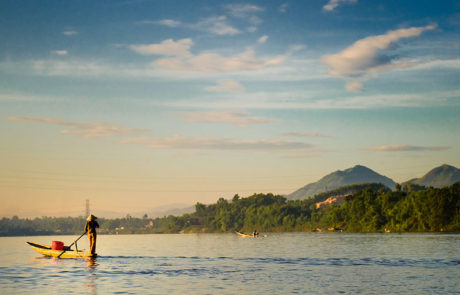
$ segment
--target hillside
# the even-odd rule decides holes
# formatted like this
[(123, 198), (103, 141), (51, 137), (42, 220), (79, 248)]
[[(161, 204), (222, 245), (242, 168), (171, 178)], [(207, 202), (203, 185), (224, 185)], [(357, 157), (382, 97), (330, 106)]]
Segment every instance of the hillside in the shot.
[[(290, 201), (282, 196), (270, 194), (256, 194), (241, 198), (237, 195), (231, 200), (220, 199), (215, 203), (207, 205), (196, 203), (194, 212), (180, 216), (168, 216), (161, 218), (135, 217), (127, 216), (123, 218), (111, 219), (99, 218), (99, 232), (104, 234), (167, 233), (242, 232), (251, 232), (256, 228), (259, 232), (310, 231), (326, 229), (332, 231), (363, 232), (460, 232), (460, 181), (451, 186), (440, 188), (427, 188), (410, 192), (406, 192), (399, 190), (391, 191), (382, 184), (368, 184), (345, 187), (302, 200)], [(0, 236), (80, 234), (85, 222), (84, 217), (22, 219), (15, 217), (0, 219)], [(328, 199), (331, 194), (330, 202), (324, 202), (323, 206), (319, 203)], [(355, 193), (348, 194), (351, 190)]]
[(314, 183), (309, 184), (286, 196), (287, 199), (294, 200), (299, 200), (312, 197), (320, 193), (336, 189), (337, 188), (356, 184), (369, 183), (381, 183), (391, 189), (395, 188), (395, 182), (391, 179), (380, 174), (364, 166), (358, 165), (343, 171), (339, 170), (325, 176), (318, 181)]
[(403, 184), (409, 183), (427, 187), (433, 187), (440, 188), (445, 186), (449, 186), (460, 180), (460, 169), (449, 165), (444, 164), (444, 165), (435, 168), (431, 170), (421, 178), (416, 178), (408, 181)]

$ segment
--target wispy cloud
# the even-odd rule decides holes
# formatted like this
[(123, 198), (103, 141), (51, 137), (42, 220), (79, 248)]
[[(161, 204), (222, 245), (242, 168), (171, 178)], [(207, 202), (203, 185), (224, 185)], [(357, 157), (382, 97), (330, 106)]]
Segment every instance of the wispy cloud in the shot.
[[(151, 55), (145, 58), (148, 62), (137, 63), (131, 62), (110, 63), (100, 59), (66, 58), (53, 58), (34, 60), (13, 61), (11, 60), (0, 61), (0, 71), (4, 73), (34, 76), (32, 75), (55, 77), (78, 77), (86, 79), (132, 79), (143, 80), (153, 78), (171, 79), (175, 81), (180, 80), (199, 80), (204, 78), (215, 80), (235, 79), (234, 73), (227, 71), (218, 72), (216, 71), (193, 71), (193, 69), (178, 71), (174, 71), (153, 65), (158, 56)], [(249, 81), (304, 81), (322, 79), (328, 79), (327, 75), (321, 73), (316, 60), (307, 61), (297, 60), (292, 60), (290, 55), (293, 51), (289, 51), (282, 56), (273, 56), (255, 57), (256, 60), (264, 62), (270, 60), (276, 61), (279, 58), (284, 58), (284, 62), (274, 65), (266, 64), (255, 70), (237, 71), (238, 79)], [(230, 58), (233, 56), (225, 56), (217, 53), (217, 55), (223, 58)], [(130, 50), (125, 44), (123, 48)]]
[(283, 4), (279, 7), (279, 11), (282, 13), (286, 13), (287, 12), (288, 4), (289, 3), (285, 3)]
[(236, 125), (238, 127), (243, 128), (247, 127), (251, 125), (260, 124), (268, 124), (276, 122), (275, 120), (271, 119), (250, 116), (249, 114), (243, 112), (227, 111), (212, 111), (210, 112), (201, 112), (187, 113), (181, 114), (182, 119), (189, 123), (215, 123)]
[(245, 89), (244, 88), (239, 82), (234, 80), (227, 79), (225, 80), (219, 80), (217, 85), (211, 86), (205, 88), (206, 91), (223, 92), (235, 92), (242, 91)]
[(186, 57), (191, 55), (190, 48), (193, 44), (192, 40), (188, 38), (176, 41), (169, 39), (157, 44), (132, 45), (128, 48), (140, 54), (147, 55), (160, 55), (173, 56)]
[(54, 54), (59, 55), (64, 56), (62, 55), (67, 55), (68, 53), (68, 51), (66, 50), (55, 50), (51, 52)]
[(360, 81), (354, 80), (355, 81), (351, 81), (346, 84), (346, 90), (350, 91), (351, 92), (359, 92), (363, 89), (363, 85)]
[(34, 95), (19, 93), (0, 93), (0, 101), (22, 102), (40, 103), (51, 102), (56, 102), (60, 101), (61, 102), (65, 100), (66, 99), (58, 98), (60, 99), (48, 97), (46, 96)]
[(428, 108), (434, 106), (459, 106), (460, 102), (458, 98), (460, 95), (460, 91), (445, 91), (443, 92), (435, 92), (395, 94), (359, 95), (336, 98), (332, 98), (315, 94), (311, 95), (301, 92), (297, 93), (291, 92), (287, 93), (279, 92), (243, 92), (232, 99), (220, 100), (203, 100), (197, 99), (192, 102), (189, 100), (182, 100), (166, 103), (170, 107), (184, 107), (206, 109), (235, 109), (236, 106), (240, 109), (278, 109), (282, 110), (299, 109), (369, 109), (399, 107), (411, 107)]
[(108, 65), (105, 65), (95, 61), (79, 60), (69, 60), (65, 61), (59, 60), (36, 60), (25, 65), (25, 68), (30, 67), (31, 72), (38, 75), (55, 76), (84, 76), (88, 77), (107, 76), (112, 76), (117, 74), (122, 73), (123, 69), (119, 69), (122, 71), (117, 71), (117, 69)]
[(214, 16), (202, 20), (197, 23), (189, 26), (192, 28), (199, 30), (208, 32), (217, 35), (235, 35), (241, 32), (236, 28), (227, 23), (227, 16)]
[(283, 133), (282, 136), (289, 137), (325, 137), (327, 136), (321, 133), (315, 132), (286, 132), (288, 133)]
[[(193, 71), (193, 67), (189, 66), (188, 71), (179, 72), (152, 66), (151, 63), (144, 64), (124, 63), (109, 63), (95, 59), (91, 60), (85, 59), (65, 59), (51, 58), (48, 59), (17, 61), (8, 60), (0, 61), (0, 70), (5, 73), (28, 75), (73, 77), (104, 78), (112, 77), (117, 79), (121, 78), (126, 79), (164, 78), (193, 80), (208, 77), (216, 78), (216, 70), (212, 71)], [(276, 60), (284, 58), (285, 63), (281, 62), (274, 66), (265, 65), (259, 66), (258, 71), (237, 72), (242, 77), (266, 81), (299, 81), (328, 79), (328, 74), (321, 74), (321, 67), (316, 60), (294, 60), (290, 58), (293, 51), (289, 50), (283, 55), (264, 60), (256, 57), (258, 61)], [(399, 71), (426, 71), (434, 69), (447, 70), (460, 70), (460, 59), (435, 59), (431, 60), (415, 60), (413, 67), (402, 69)], [(343, 77), (350, 80), (359, 82), (366, 81), (365, 77)], [(231, 59), (233, 56), (224, 56), (218, 53), (217, 56), (226, 59)], [(437, 96), (436, 92), (429, 95)], [(425, 97), (423, 93), (418, 97)], [(298, 47), (293, 49), (302, 49)]]
[[(228, 57), (215, 53), (210, 52), (194, 55), (189, 51), (193, 43), (192, 39), (187, 38), (176, 41), (171, 39), (165, 40), (160, 43), (154, 44), (132, 45), (128, 47), (136, 53), (147, 55), (156, 55), (173, 56), (173, 58), (160, 58), (153, 62), (154, 65), (170, 70), (183, 71), (218, 72), (227, 72), (236, 71), (255, 70), (270, 66), (277, 65), (285, 61), (286, 57), (303, 48), (303, 46), (295, 46), (289, 49), (287, 54), (279, 56), (266, 60), (258, 59), (255, 55), (254, 49), (250, 48), (246, 49), (243, 53)], [(265, 35), (258, 39), (258, 43), (264, 43), (269, 37)]]
[(224, 6), (225, 11), (226, 9), (227, 15), (233, 18), (242, 19), (246, 21), (249, 25), (247, 31), (252, 33), (257, 31), (257, 26), (261, 24), (264, 21), (257, 15), (265, 11), (265, 8), (263, 7), (252, 4), (229, 4)]
[[(388, 55), (380, 54), (380, 51), (389, 49), (391, 45), (402, 39), (421, 35), (424, 31), (434, 30), (437, 26), (433, 24), (423, 27), (415, 27), (390, 31), (382, 35), (372, 36), (359, 40), (349, 47), (342, 51), (336, 54), (323, 56), (322, 62), (330, 67), (329, 75), (351, 78), (361, 77), (361, 79), (368, 79), (368, 74), (375, 74), (382, 71), (405, 68), (413, 66), (416, 64), (406, 61), (398, 61), (396, 56), (391, 57)], [(359, 90), (361, 81), (354, 81), (346, 86), (350, 90)]]
[(66, 36), (70, 36), (77, 35), (78, 33), (77, 31), (73, 30), (66, 30), (61, 33)]
[(179, 71), (217, 72), (225, 72), (248, 71), (257, 70), (268, 67), (278, 65), (284, 62), (290, 53), (265, 60), (256, 57), (253, 49), (250, 48), (239, 54), (231, 56), (224, 56), (217, 53), (204, 53), (185, 58), (167, 58), (159, 59), (154, 62), (154, 65), (165, 69)]
[(269, 37), (266, 35), (263, 36), (258, 39), (258, 43), (261, 44), (265, 43), (268, 39)]
[(224, 7), (230, 14), (231, 15), (235, 17), (244, 18), (252, 15), (255, 13), (263, 12), (265, 10), (263, 7), (252, 4), (229, 4), (224, 6)]
[(170, 19), (165, 19), (156, 21), (145, 20), (137, 22), (137, 24), (143, 24), (147, 25), (152, 24), (157, 24), (174, 28), (179, 27), (183, 24), (179, 21)]
[(325, 5), (323, 6), (323, 10), (328, 12), (332, 11), (338, 7), (339, 6), (345, 4), (353, 4), (357, 3), (357, 0), (329, 0), (329, 2)]
[(23, 122), (28, 123), (38, 123), (69, 127), (69, 129), (64, 129), (59, 132), (62, 134), (72, 134), (81, 136), (86, 138), (105, 137), (110, 137), (128, 135), (138, 134), (146, 130), (141, 129), (135, 129), (131, 128), (108, 123), (98, 122), (72, 122), (66, 121), (56, 118), (47, 118), (25, 117), (21, 117), (11, 116), (6, 118), (6, 120)]
[(377, 152), (408, 152), (429, 151), (443, 151), (448, 149), (451, 147), (441, 146), (418, 146), (403, 144), (397, 144), (393, 145), (388, 145), (374, 146), (366, 148), (365, 150)]
[(414, 67), (414, 69), (419, 70), (443, 69), (451, 69), (460, 70), (460, 59), (434, 59), (436, 60), (422, 61), (418, 61)]
[(171, 149), (206, 150), (228, 150), (235, 151), (237, 150), (248, 151), (313, 151), (315, 147), (310, 144), (301, 142), (277, 140), (241, 140), (225, 138), (207, 137), (187, 137), (180, 135), (174, 135), (169, 137), (141, 137), (124, 139), (118, 142), (125, 144), (137, 144), (154, 149)]
[(137, 22), (137, 24), (146, 25), (160, 25), (172, 28), (184, 28), (192, 30), (203, 31), (215, 35), (236, 35), (242, 33), (237, 28), (228, 23), (227, 16), (223, 15), (219, 16), (213, 16), (201, 19), (201, 20), (195, 23), (186, 23), (176, 20), (171, 19), (155, 20), (145, 20)]

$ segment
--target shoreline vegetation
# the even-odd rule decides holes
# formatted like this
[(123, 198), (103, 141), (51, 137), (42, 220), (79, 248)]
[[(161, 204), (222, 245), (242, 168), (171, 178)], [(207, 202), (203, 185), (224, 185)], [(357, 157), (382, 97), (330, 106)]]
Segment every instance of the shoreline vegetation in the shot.
[[(108, 219), (100, 217), (98, 220), (100, 224), (99, 234), (154, 234), (177, 233), (218, 233), (239, 231), (244, 232), (251, 232), (255, 229), (260, 232), (348, 232), (363, 233), (394, 232), (398, 233), (413, 232), (449, 232), (460, 233), (460, 181), (450, 186), (442, 188), (425, 187), (409, 184), (396, 186), (396, 190), (392, 191), (382, 184), (373, 183), (347, 186), (331, 191), (319, 194), (312, 198), (301, 200), (287, 200), (284, 196), (269, 194), (256, 194), (242, 198), (237, 194), (230, 200), (220, 198), (216, 203), (208, 205), (196, 203), (195, 212), (178, 216), (167, 216), (159, 218), (149, 218), (146, 214), (141, 218), (136, 218), (129, 215), (123, 218)], [(65, 235), (81, 234), (85, 223), (85, 217), (45, 217), (30, 219), (15, 217), (0, 219), (0, 236)]]

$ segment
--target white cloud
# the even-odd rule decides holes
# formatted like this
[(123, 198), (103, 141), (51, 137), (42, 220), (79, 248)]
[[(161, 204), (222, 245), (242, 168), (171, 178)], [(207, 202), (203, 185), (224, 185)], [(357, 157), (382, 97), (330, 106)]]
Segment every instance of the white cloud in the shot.
[(245, 71), (258, 70), (263, 68), (280, 64), (285, 61), (286, 56), (280, 56), (266, 60), (260, 59), (256, 57), (253, 49), (249, 49), (240, 54), (228, 57), (226, 57), (216, 53), (205, 53), (189, 57), (185, 59), (181, 58), (169, 58), (159, 59), (154, 62), (156, 66), (170, 70), (181, 71), (215, 72), (226, 72)]
[(257, 13), (263, 12), (265, 9), (262, 7), (256, 5), (250, 4), (228, 4), (230, 5), (225, 5), (224, 7), (233, 17), (244, 18), (245, 18), (254, 14)]
[(269, 37), (266, 35), (263, 36), (258, 39), (258, 43), (261, 44), (265, 43), (268, 39)]
[(232, 92), (243, 91), (244, 87), (237, 81), (233, 80), (220, 80), (217, 85), (211, 86), (205, 88), (206, 91), (229, 92)]
[[(190, 68), (186, 71), (178, 72), (151, 66), (151, 64), (140, 65), (131, 63), (130, 64), (124, 63), (117, 64), (105, 63), (98, 60), (74, 59), (44, 59), (42, 60), (20, 61), (0, 61), (0, 70), (6, 73), (46, 76), (97, 78), (134, 79), (161, 78), (195, 80), (206, 77), (216, 79), (216, 72), (208, 71), (197, 72)], [(292, 60), (289, 62), (288, 57), (291, 52), (288, 52), (278, 58), (285, 58), (285, 63), (279, 64), (275, 67), (265, 66), (256, 71), (238, 72), (238, 78), (250, 79), (254, 81), (293, 81), (321, 80), (329, 77), (321, 72), (321, 68), (315, 60)], [(415, 61), (415, 66), (409, 68), (401, 69), (407, 71), (424, 71), (433, 69), (452, 70), (460, 70), (460, 60), (456, 59), (445, 59), (447, 60)], [(365, 77), (360, 77), (356, 79), (361, 82), (366, 81)], [(277, 58), (273, 58), (274, 62)]]
[(363, 84), (361, 82), (357, 81), (351, 81), (346, 84), (346, 90), (353, 92), (360, 92), (363, 88)]
[(232, 26), (227, 23), (227, 17), (225, 16), (219, 16), (215, 17), (210, 17), (205, 19), (195, 24), (189, 26), (191, 27), (198, 30), (204, 31), (217, 35), (235, 35), (240, 33), (240, 31), (236, 28)]
[(141, 54), (146, 55), (162, 55), (173, 56), (186, 57), (191, 55), (189, 50), (193, 43), (191, 39), (188, 38), (175, 41), (171, 39), (165, 40), (158, 44), (135, 45), (131, 45), (129, 48), (134, 51)]
[(315, 132), (286, 132), (288, 133), (283, 133), (282, 136), (291, 137), (325, 137), (325, 135), (321, 133)]
[(68, 51), (66, 50), (55, 50), (51, 52), (54, 54), (59, 55), (64, 56), (62, 55), (67, 55), (68, 53)]
[[(283, 62), (279, 57), (269, 60), (264, 60), (254, 57), (254, 60), (257, 65), (243, 65), (244, 60), (240, 61), (241, 67), (225, 65), (208, 67), (208, 65), (195, 66), (194, 62), (198, 62), (200, 58), (207, 59), (212, 64), (213, 60), (217, 63), (219, 59), (230, 64), (232, 59), (238, 60), (242, 57), (227, 57), (217, 54), (208, 56), (198, 56), (190, 60), (186, 58), (168, 59), (159, 63), (158, 66), (152, 66), (152, 63), (143, 65), (129, 64), (110, 64), (95, 60), (85, 60), (81, 59), (67, 60), (58, 60), (54, 59), (44, 60), (36, 60), (24, 62), (0, 62), (0, 69), (5, 72), (44, 76), (65, 77), (100, 78), (131, 79), (161, 78), (193, 80), (200, 79), (205, 77), (216, 78), (216, 73), (222, 73), (234, 71), (247, 71), (238, 73), (241, 75), (252, 76), (257, 77), (260, 73), (251, 73), (250, 70), (267, 69), (277, 61)], [(272, 79), (286, 79), (286, 76), (282, 76), (280, 70), (273, 69), (269, 74)], [(298, 75), (293, 78), (300, 80)], [(270, 79), (267, 75), (264, 80)], [(212, 59), (215, 55), (216, 59)]]
[[(396, 61), (396, 57), (390, 57), (379, 53), (380, 51), (389, 49), (390, 46), (402, 39), (418, 36), (424, 32), (435, 29), (437, 25), (430, 25), (423, 27), (415, 27), (390, 31), (382, 35), (372, 36), (359, 40), (352, 45), (337, 54), (323, 56), (322, 62), (330, 67), (329, 74), (334, 76), (349, 77), (362, 77), (371, 74), (375, 74), (379, 72), (410, 67), (415, 65), (414, 63), (405, 61)], [(347, 88), (351, 90), (355, 90), (362, 87), (357, 83), (350, 82)]]
[(414, 68), (417, 69), (425, 70), (436, 69), (453, 69), (460, 70), (460, 59), (447, 59), (441, 60), (437, 59), (439, 60), (422, 61), (416, 62)]
[(103, 137), (107, 137), (137, 134), (145, 130), (131, 128), (108, 123), (98, 122), (70, 122), (55, 118), (45, 118), (23, 117), (18, 117), (12, 116), (6, 118), (7, 120), (24, 122), (27, 123), (41, 123), (68, 127), (71, 129), (65, 129), (60, 131), (61, 134), (73, 134), (81, 136), (86, 138)]
[(185, 113), (181, 115), (182, 119), (189, 123), (218, 123), (235, 125), (241, 128), (245, 128), (251, 125), (258, 124), (268, 124), (276, 122), (275, 120), (264, 118), (256, 117), (252, 117), (247, 114), (243, 112), (225, 111), (212, 111), (210, 112), (205, 112)]
[(73, 30), (66, 30), (62, 32), (63, 35), (70, 36), (77, 35), (78, 33), (77, 31)]
[(332, 11), (339, 6), (343, 4), (352, 4), (357, 3), (357, 0), (329, 0), (329, 2), (325, 5), (323, 6), (323, 10), (326, 11)]
[(176, 101), (165, 104), (170, 107), (182, 107), (209, 109), (235, 109), (236, 106), (240, 109), (278, 109), (282, 110), (303, 109), (368, 109), (398, 107), (417, 107), (428, 108), (434, 106), (459, 106), (460, 102), (458, 98), (460, 95), (460, 91), (454, 91), (436, 92), (432, 92), (401, 94), (358, 95), (353, 96), (337, 97), (330, 98), (317, 94), (310, 95), (302, 92), (253, 92), (249, 93), (245, 92), (238, 95), (231, 99), (221, 100), (202, 100), (196, 99), (192, 102), (189, 100)]
[(53, 76), (71, 76), (94, 77), (121, 74), (117, 70), (109, 66), (101, 64), (97, 62), (92, 62), (77, 60), (68, 61), (54, 60), (35, 60), (30, 63), (30, 65), (26, 65), (26, 68), (30, 66), (32, 73), (40, 75)]
[(323, 62), (331, 68), (329, 74), (337, 76), (357, 76), (365, 74), (371, 71), (378, 71), (379, 67), (385, 66), (384, 70), (398, 65), (397, 63), (391, 64), (392, 60), (379, 55), (378, 56), (378, 51), (387, 49), (392, 44), (400, 40), (400, 39), (418, 36), (425, 31), (436, 29), (436, 24), (423, 27), (415, 27), (390, 31), (382, 35), (372, 36), (359, 40), (352, 45), (341, 52), (331, 55), (327, 55), (323, 57)]
[(313, 147), (311, 144), (293, 141), (271, 140), (241, 140), (225, 138), (205, 137), (187, 137), (180, 135), (175, 135), (168, 137), (141, 137), (124, 139), (118, 142), (125, 144), (139, 144), (154, 149), (178, 149), (201, 150), (229, 150), (233, 151), (237, 150), (248, 151), (302, 151), (312, 151)]
[(261, 24), (263, 21), (257, 14), (261, 13), (266, 10), (263, 7), (252, 4), (231, 4), (223, 6), (227, 12), (229, 16), (235, 18), (240, 19), (239, 24), (241, 19), (247, 22), (250, 25), (245, 29), (249, 32), (257, 32), (257, 26)]
[(166, 26), (171, 27), (177, 27), (181, 26), (182, 23), (179, 21), (169, 19), (165, 19), (155, 22), (155, 23)]
[(448, 149), (451, 147), (441, 146), (433, 146), (429, 147), (425, 146), (418, 146), (403, 144), (397, 144), (393, 145), (387, 145), (375, 146), (366, 148), (366, 150), (370, 151), (381, 152), (401, 152), (399, 151), (408, 152), (429, 151), (443, 151)]
[(139, 24), (147, 24), (160, 25), (169, 27), (174, 28), (180, 27), (195, 30), (202, 31), (217, 35), (235, 35), (241, 33), (238, 29), (228, 23), (228, 18), (225, 15), (221, 16), (212, 16), (201, 20), (196, 23), (183, 23), (179, 21), (170, 19), (165, 19), (157, 21), (153, 21), (147, 20), (136, 22)]

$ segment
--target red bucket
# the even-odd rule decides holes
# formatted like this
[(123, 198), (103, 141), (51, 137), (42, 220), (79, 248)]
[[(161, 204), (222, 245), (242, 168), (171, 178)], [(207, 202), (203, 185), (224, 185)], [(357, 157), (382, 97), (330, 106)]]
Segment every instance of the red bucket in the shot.
[(52, 250), (63, 250), (64, 248), (64, 243), (60, 241), (52, 241)]

